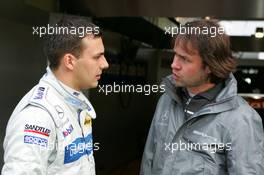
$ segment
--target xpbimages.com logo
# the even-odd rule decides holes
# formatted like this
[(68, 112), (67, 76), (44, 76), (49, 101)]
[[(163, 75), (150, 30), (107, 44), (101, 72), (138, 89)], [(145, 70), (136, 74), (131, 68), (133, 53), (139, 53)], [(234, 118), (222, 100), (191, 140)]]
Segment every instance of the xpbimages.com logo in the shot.
[(98, 26), (94, 27), (72, 27), (58, 26), (56, 23), (55, 26), (51, 26), (49, 23), (47, 26), (43, 26), (39, 27), (40, 26), (34, 27), (32, 27), (33, 31), (32, 33), (33, 35), (37, 35), (40, 37), (41, 37), (47, 34), (50, 35), (76, 35), (80, 37), (84, 37), (86, 35), (92, 34), (96, 35), (100, 33), (100, 30)]
[(181, 139), (179, 143), (164, 143), (164, 150), (173, 153), (179, 151), (189, 150), (190, 151), (207, 151), (211, 153), (221, 152), (226, 151), (230, 151), (232, 150), (231, 145), (231, 143), (188, 143), (182, 142)]
[(106, 95), (107, 95), (111, 93), (131, 93), (144, 93), (144, 95), (149, 95), (152, 93), (161, 93), (165, 92), (165, 85), (151, 85), (145, 84), (147, 85), (141, 85), (139, 84), (135, 85), (123, 84), (123, 82), (120, 84), (116, 84), (114, 81), (113, 85), (99, 85), (98, 87), (98, 91), (99, 93), (103, 93)]
[(176, 35), (181, 34), (185, 34), (204, 35), (208, 35), (213, 38), (217, 36), (217, 34), (221, 35), (225, 33), (224, 28), (225, 27), (217, 27), (213, 26), (209, 27), (206, 26), (200, 27), (187, 26), (179, 24), (181, 25), (176, 27), (175, 26), (171, 27), (172, 26), (167, 26), (164, 28), (165, 32), (165, 34), (171, 35), (173, 38)]

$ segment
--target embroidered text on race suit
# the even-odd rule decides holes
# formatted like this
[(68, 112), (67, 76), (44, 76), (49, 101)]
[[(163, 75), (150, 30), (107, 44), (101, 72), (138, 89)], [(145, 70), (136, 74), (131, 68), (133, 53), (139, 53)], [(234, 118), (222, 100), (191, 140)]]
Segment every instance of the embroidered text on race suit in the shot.
[(31, 144), (39, 145), (43, 147), (47, 147), (48, 143), (48, 140), (43, 138), (38, 137), (30, 135), (25, 135), (24, 138), (24, 143)]
[(51, 131), (49, 130), (51, 129), (47, 129), (47, 128), (35, 125), (31, 125), (27, 124), (25, 126), (24, 132), (29, 132), (38, 134), (46, 136), (49, 136)]

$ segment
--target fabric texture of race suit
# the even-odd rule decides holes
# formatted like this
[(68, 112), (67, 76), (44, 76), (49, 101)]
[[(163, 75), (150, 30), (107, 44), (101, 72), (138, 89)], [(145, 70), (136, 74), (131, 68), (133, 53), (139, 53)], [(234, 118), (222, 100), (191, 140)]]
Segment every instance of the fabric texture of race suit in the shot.
[(150, 129), (142, 159), (140, 175), (235, 175), (263, 175), (264, 169), (264, 136), (261, 118), (254, 109), (249, 106), (246, 101), (237, 95), (237, 82), (232, 74), (225, 82), (224, 86), (220, 93), (216, 96), (215, 101), (204, 106), (187, 119), (184, 113), (183, 106), (180, 98), (176, 92), (175, 82), (171, 76), (165, 78), (164, 82), (166, 90), (159, 100)]
[(25, 95), (16, 107), (9, 120), (6, 130), (6, 135), (4, 141), (4, 165), (2, 169), (2, 175), (20, 175), (24, 174), (37, 175), (95, 175), (95, 166), (93, 154), (92, 125), (92, 119), (96, 118), (96, 114), (91, 104), (84, 94), (76, 91), (66, 86), (56, 79), (49, 67), (47, 67), (47, 73), (42, 77), (37, 85)]

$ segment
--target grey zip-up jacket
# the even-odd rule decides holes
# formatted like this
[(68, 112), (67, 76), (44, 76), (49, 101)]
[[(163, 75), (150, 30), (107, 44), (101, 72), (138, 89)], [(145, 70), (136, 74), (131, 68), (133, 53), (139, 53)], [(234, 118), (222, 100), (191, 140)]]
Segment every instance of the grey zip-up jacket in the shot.
[(206, 105), (196, 112), (187, 120), (184, 114), (183, 107), (180, 99), (176, 92), (176, 88), (170, 75), (164, 81), (166, 90), (159, 100), (150, 129), (145, 148), (141, 165), (140, 175), (224, 175), (228, 174), (233, 175), (264, 175), (264, 136), (261, 118), (254, 109), (249, 106), (247, 102), (237, 95), (237, 83), (232, 73), (229, 78), (225, 82), (225, 86), (217, 96), (214, 102)]

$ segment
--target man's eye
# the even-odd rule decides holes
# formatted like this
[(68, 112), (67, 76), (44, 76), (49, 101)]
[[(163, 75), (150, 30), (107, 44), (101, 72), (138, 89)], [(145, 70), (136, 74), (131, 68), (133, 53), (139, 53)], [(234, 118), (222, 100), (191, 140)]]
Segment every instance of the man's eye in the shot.
[(181, 60), (186, 61), (187, 61), (186, 57), (180, 56)]

